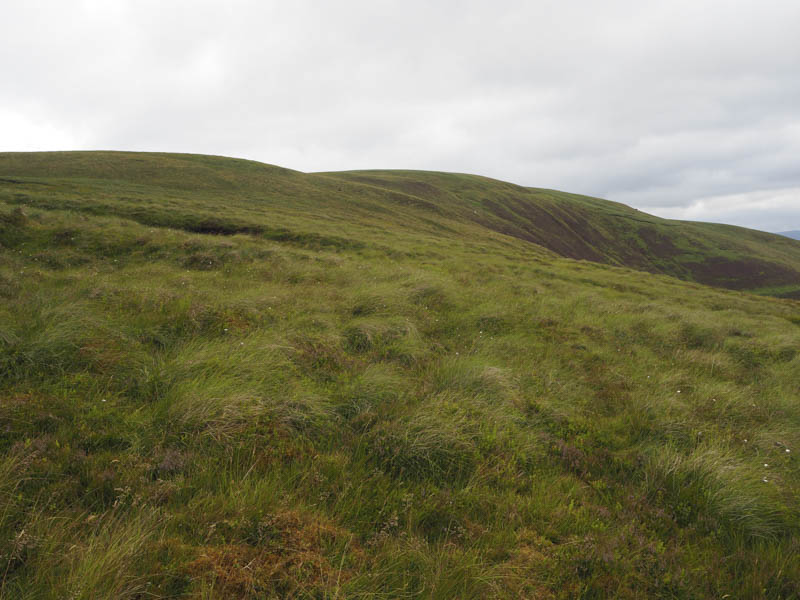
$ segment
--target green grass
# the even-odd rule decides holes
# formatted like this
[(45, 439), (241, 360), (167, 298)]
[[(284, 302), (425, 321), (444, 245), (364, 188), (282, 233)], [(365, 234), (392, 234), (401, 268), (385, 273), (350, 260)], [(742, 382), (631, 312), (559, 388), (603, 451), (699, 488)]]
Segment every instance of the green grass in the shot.
[(566, 257), (596, 261), (670, 275), (719, 287), (738, 289), (776, 289), (779, 296), (800, 294), (800, 245), (784, 237), (726, 225), (672, 221), (652, 216), (618, 203), (551, 190), (528, 188), (473, 175), (404, 171), (361, 171), (326, 174), (339, 180), (366, 184), (376, 189), (388, 189), (423, 199), (442, 215), (456, 215), (461, 222), (470, 222), (491, 230), (536, 243)]
[[(597, 200), (508, 186), (490, 197), (485, 178), (407, 172), (311, 176), (248, 162), (197, 156), (84, 153), (0, 156), (0, 360), (0, 598), (37, 598), (800, 598), (800, 472), (795, 454), (800, 451), (800, 304), (617, 266), (560, 258), (556, 249), (501, 230), (479, 196), (518, 208), (527, 195), (595, 210), (597, 227), (612, 227), (611, 213), (631, 210)], [(754, 232), (728, 245), (737, 232), (720, 226), (687, 226), (689, 233), (671, 240), (700, 258), (723, 252), (793, 266), (795, 247)], [(623, 246), (593, 243), (604, 263), (641, 267), (612, 257)], [(655, 228), (680, 226), (637, 213)], [(703, 231), (711, 248), (691, 245)], [(480, 221), (466, 214), (486, 209)]]

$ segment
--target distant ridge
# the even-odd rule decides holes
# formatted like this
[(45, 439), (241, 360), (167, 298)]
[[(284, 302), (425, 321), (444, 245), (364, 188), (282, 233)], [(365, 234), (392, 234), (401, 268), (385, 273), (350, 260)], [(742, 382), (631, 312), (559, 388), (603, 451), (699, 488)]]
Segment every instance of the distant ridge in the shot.
[(397, 252), (396, 242), (383, 232), (426, 233), (445, 248), (467, 239), (496, 246), (501, 239), (522, 241), (529, 250), (660, 274), (707, 285), (783, 297), (800, 297), (800, 244), (784, 236), (727, 225), (662, 219), (615, 202), (553, 190), (525, 187), (476, 175), (423, 171), (381, 170), (317, 173), (304, 173), (253, 161), (206, 155), (99, 151), (69, 152), (0, 153), (0, 199), (17, 205), (119, 217), (148, 225), (208, 234), (250, 234), (302, 244), (381, 248), (385, 252)]
[(794, 239), (796, 239), (800, 240), (800, 230), (792, 230), (794, 231), (779, 232), (778, 235), (780, 235)]

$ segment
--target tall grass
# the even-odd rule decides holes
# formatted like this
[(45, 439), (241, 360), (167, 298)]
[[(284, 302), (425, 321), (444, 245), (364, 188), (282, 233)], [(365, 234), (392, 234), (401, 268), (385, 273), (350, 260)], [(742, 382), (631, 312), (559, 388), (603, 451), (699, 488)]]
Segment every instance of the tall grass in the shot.
[[(388, 203), (379, 214), (365, 197), (321, 225), (305, 209), (326, 201), (321, 194), (292, 208), (273, 195), (243, 198), (253, 172), (241, 164), (224, 184), (244, 195), (221, 208), (214, 177), (198, 165), (198, 181), (155, 191), (143, 184), (150, 175), (98, 184), (102, 194), (87, 199), (71, 188), (3, 196), (0, 259), (0, 583), (3, 598), (397, 598), (800, 597), (798, 551), (800, 417), (796, 347), (800, 309), (796, 302), (722, 291), (639, 272), (561, 259), (512, 237), (437, 227)], [(240, 225), (267, 214), (295, 232), (214, 230), (209, 219), (222, 210), (217, 225)], [(267, 179), (296, 192), (304, 178), (270, 171)], [(350, 183), (325, 178), (325, 194), (354, 193)], [(118, 206), (124, 218), (105, 216)]]

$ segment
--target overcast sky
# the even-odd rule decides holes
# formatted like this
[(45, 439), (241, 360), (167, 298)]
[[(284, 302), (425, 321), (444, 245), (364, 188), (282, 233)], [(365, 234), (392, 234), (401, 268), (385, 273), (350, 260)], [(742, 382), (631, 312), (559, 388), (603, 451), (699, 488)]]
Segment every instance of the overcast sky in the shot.
[(410, 168), (478, 173), (526, 185), (553, 188), (616, 200), (665, 217), (727, 222), (772, 231), (800, 229), (800, 0), (520, 0), (516, 1), (320, 0), (190, 0), (3, 0), (0, 24), (0, 151), (98, 149), (194, 152), (249, 158), (305, 171), (374, 168)]

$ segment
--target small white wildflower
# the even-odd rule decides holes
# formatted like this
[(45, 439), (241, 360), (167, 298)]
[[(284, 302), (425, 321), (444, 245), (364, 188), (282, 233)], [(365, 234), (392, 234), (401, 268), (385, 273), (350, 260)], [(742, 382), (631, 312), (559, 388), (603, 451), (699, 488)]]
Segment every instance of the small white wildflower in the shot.
[(764, 463), (763, 465), (765, 468), (769, 466), (768, 463)]
[(680, 394), (681, 392), (681, 390), (677, 390), (677, 393)]
[(790, 449), (786, 448), (785, 451), (786, 453), (790, 453)]
[(106, 399), (102, 399), (101, 402), (106, 402)]
[(769, 480), (765, 477), (761, 480), (765, 483), (769, 482), (767, 481)]

